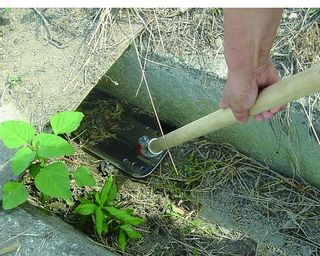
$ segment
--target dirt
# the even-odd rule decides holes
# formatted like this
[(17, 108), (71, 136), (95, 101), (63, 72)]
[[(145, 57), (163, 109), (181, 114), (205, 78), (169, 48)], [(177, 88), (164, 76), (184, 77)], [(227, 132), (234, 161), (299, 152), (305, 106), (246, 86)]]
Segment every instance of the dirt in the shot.
[[(3, 20), (0, 25), (0, 44), (2, 64), (1, 83), (2, 94), (1, 105), (12, 102), (25, 117), (29, 121), (40, 128), (44, 126), (50, 116), (58, 111), (75, 109), (108, 69), (127, 47), (130, 39), (142, 27), (138, 24), (132, 24), (132, 32), (120, 22), (108, 22), (110, 10), (87, 9), (11, 9), (5, 12), (1, 10), (1, 16)], [(113, 33), (106, 33), (107, 28)]]

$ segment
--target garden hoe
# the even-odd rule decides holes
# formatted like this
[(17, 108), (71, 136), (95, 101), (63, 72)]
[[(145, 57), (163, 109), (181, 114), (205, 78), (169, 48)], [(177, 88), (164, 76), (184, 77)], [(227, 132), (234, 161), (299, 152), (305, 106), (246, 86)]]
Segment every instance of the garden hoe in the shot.
[[(228, 126), (237, 122), (230, 108), (216, 111), (190, 123), (178, 129), (172, 131), (162, 136), (155, 136), (155, 129), (151, 129), (148, 125), (142, 124), (129, 119), (131, 129), (122, 130), (122, 134), (120, 133), (110, 141), (107, 140), (88, 149), (104, 159), (111, 159), (110, 162), (116, 165), (132, 177), (139, 178), (145, 177), (152, 173), (165, 156), (168, 149), (217, 130)], [(261, 91), (254, 105), (249, 112), (250, 116), (287, 104), (292, 101), (316, 92), (320, 90), (320, 64), (268, 87)]]

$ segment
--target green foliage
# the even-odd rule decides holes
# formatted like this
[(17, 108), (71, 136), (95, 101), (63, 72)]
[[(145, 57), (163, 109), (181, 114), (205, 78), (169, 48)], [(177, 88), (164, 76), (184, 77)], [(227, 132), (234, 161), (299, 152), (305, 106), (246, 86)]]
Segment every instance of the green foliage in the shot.
[(26, 202), (28, 196), (28, 192), (27, 190), (21, 182), (14, 182), (10, 181), (3, 185), (3, 205), (2, 203), (3, 209), (8, 210), (14, 208), (23, 203)]
[(2, 8), (1, 10), (0, 8), (0, 13), (10, 13), (12, 10), (12, 8)]
[(63, 162), (55, 162), (44, 167), (40, 169), (39, 173), (35, 176), (35, 184), (38, 190), (47, 195), (58, 198), (62, 198), (66, 200), (71, 199), (69, 176), (68, 170)]
[(80, 204), (74, 211), (76, 213), (82, 215), (92, 215), (95, 222), (95, 229), (98, 235), (106, 234), (109, 232), (118, 232), (118, 240), (120, 248), (124, 253), (126, 246), (127, 238), (134, 239), (139, 239), (143, 237), (138, 231), (134, 230), (133, 226), (139, 225), (143, 223), (143, 219), (138, 217), (132, 216), (131, 210), (127, 209), (122, 209), (113, 203), (117, 196), (117, 189), (112, 176), (109, 177), (102, 188), (100, 192), (97, 192), (93, 195), (91, 200), (79, 198)]
[(18, 148), (25, 145), (30, 144), (36, 132), (35, 128), (33, 127), (28, 123), (21, 121), (7, 121), (0, 124), (0, 138), (8, 148)]
[(9, 77), (7, 82), (8, 82), (10, 86), (14, 87), (21, 83), (22, 81), (20, 76), (14, 74)]
[(17, 151), (12, 160), (12, 167), (13, 173), (16, 177), (17, 176), (21, 174), (28, 168), (32, 161), (34, 161), (34, 160), (36, 156), (36, 152), (31, 150), (29, 147), (23, 147)]
[(216, 16), (224, 15), (223, 14), (223, 8), (212, 8), (212, 13)]
[(62, 138), (58, 136), (53, 134), (42, 133), (35, 136), (33, 141), (33, 145), (36, 150), (38, 156), (42, 158), (47, 158), (60, 157), (66, 155), (70, 155), (74, 153), (74, 149), (73, 148), (67, 141)]
[(90, 186), (95, 186), (96, 184), (95, 180), (90, 171), (86, 166), (80, 166), (74, 171), (73, 175), (76, 183), (79, 187)]
[(79, 112), (61, 112), (51, 118), (50, 123), (53, 130), (55, 134), (65, 134), (63, 133), (69, 134), (78, 129), (79, 126), (84, 116), (83, 113)]
[(115, 218), (121, 221), (121, 223), (134, 225), (138, 225), (142, 223), (143, 221), (141, 218), (135, 217), (129, 214), (126, 210), (122, 209), (118, 209), (114, 207), (105, 207), (104, 209), (109, 213)]
[[(28, 123), (21, 121), (7, 121), (0, 124), (0, 138), (8, 148), (16, 148), (18, 149), (11, 162), (13, 174), (17, 176), (24, 174), (27, 169), (29, 174), (34, 180), (35, 186), (41, 193), (43, 199), (47, 201), (49, 197), (60, 198), (71, 201), (72, 197), (70, 190), (70, 177), (69, 172), (64, 162), (56, 161), (52, 158), (67, 156), (73, 154), (74, 150), (71, 144), (57, 134), (70, 133), (77, 129), (84, 115), (79, 112), (63, 112), (51, 117), (50, 122), (53, 126), (55, 134), (43, 133), (37, 134), (36, 129)], [(18, 206), (26, 201), (28, 196), (28, 193), (22, 182), (7, 182), (3, 188), (3, 209), (10, 209)], [(89, 169), (84, 166), (80, 166), (74, 173), (74, 177), (78, 186), (95, 186), (95, 181)]]
[(310, 8), (310, 12), (309, 10), (310, 15), (320, 15), (320, 8)]

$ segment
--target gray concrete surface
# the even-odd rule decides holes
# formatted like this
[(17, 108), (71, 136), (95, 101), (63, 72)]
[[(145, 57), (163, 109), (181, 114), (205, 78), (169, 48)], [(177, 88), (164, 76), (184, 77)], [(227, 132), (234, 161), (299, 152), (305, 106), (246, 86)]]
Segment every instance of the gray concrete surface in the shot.
[(14, 152), (16, 151), (7, 149), (5, 145), (3, 144), (1, 140), (0, 141), (0, 202), (2, 199), (2, 187), (7, 181), (15, 179), (15, 178), (12, 174), (11, 165), (10, 160), (14, 154)]
[(104, 248), (91, 242), (86, 236), (56, 216), (49, 215), (37, 208), (27, 204), (14, 210), (8, 211), (0, 210), (0, 251), (9, 250), (11, 249), (11, 252), (5, 255), (43, 255), (48, 256), (65, 255), (84, 255), (88, 256), (107, 255), (115, 255)]
[[(234, 144), (242, 152), (269, 166), (277, 171), (290, 176), (300, 176), (312, 185), (320, 186), (320, 164), (318, 157), (320, 149), (310, 129), (307, 119), (298, 103), (293, 103), (289, 110), (278, 115), (270, 121), (257, 122), (251, 121), (245, 125), (236, 124), (208, 135), (209, 138), (217, 142)], [(145, 73), (149, 87), (159, 115), (161, 119), (177, 126), (181, 126), (218, 109), (218, 103), (221, 96), (225, 80), (201, 70), (195, 69), (180, 62), (174, 58), (166, 58), (162, 56), (153, 55), (148, 57), (149, 61), (146, 66)], [(106, 83), (104, 78), (98, 86), (112, 95), (119, 97), (144, 109), (151, 110), (150, 100), (144, 82), (136, 98), (135, 95), (141, 80), (141, 71), (135, 51), (132, 47), (117, 61), (107, 73), (108, 77), (112, 78)], [(315, 129), (318, 130), (319, 125), (314, 123)], [(317, 120), (317, 112), (315, 112), (315, 120)]]

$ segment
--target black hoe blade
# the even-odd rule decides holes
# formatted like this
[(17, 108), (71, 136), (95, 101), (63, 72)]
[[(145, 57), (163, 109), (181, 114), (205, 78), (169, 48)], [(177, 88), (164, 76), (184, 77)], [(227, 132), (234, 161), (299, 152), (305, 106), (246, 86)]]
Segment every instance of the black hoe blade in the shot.
[[(165, 151), (156, 156), (148, 157), (142, 154), (139, 145), (139, 139), (143, 136), (147, 136), (149, 139), (159, 137), (158, 126), (155, 117), (149, 116), (141, 112), (142, 111), (125, 102), (114, 98), (95, 88), (80, 105), (78, 111), (84, 112), (85, 116), (76, 135), (84, 146), (86, 150), (100, 158), (105, 160), (116, 166), (132, 177), (137, 178), (144, 178), (152, 173), (166, 155)], [(173, 129), (166, 125), (164, 128), (166, 132)]]

